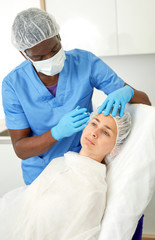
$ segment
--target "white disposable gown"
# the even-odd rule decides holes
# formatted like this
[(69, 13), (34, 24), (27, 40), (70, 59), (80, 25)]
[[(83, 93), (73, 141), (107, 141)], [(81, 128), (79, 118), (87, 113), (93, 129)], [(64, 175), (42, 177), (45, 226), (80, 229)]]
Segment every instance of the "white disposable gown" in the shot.
[(2, 198), (0, 200), (0, 239), (7, 240), (97, 240), (99, 235), (102, 220), (106, 204), (106, 193), (107, 189), (106, 178), (106, 166), (96, 161), (73, 152), (68, 152), (62, 157), (52, 160), (51, 162), (34, 182), (30, 186), (17, 189), (7, 194)]

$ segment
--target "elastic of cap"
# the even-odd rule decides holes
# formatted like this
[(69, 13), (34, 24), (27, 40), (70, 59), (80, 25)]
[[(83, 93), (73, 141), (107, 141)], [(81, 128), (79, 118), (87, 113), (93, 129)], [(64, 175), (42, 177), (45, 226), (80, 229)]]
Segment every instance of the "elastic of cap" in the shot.
[[(117, 131), (116, 139), (115, 144), (112, 150), (116, 147), (119, 134), (119, 129), (118, 124), (116, 118), (117, 117), (113, 117), (114, 120), (116, 125)], [(112, 116), (112, 115), (111, 114), (111, 116)]]

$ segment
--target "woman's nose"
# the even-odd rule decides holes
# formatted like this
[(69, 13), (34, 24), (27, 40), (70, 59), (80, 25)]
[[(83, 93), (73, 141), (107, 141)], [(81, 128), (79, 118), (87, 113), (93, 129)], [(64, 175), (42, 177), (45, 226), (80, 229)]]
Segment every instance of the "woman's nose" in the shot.
[(92, 131), (91, 135), (92, 135), (93, 138), (97, 138), (98, 136), (97, 131)]

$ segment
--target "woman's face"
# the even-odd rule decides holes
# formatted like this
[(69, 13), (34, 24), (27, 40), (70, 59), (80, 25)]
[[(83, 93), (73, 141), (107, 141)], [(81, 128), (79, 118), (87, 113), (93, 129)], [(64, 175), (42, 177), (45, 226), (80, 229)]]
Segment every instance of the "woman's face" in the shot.
[(115, 144), (117, 133), (117, 129), (115, 121), (110, 115), (106, 116), (102, 113), (101, 114), (94, 116), (92, 120), (89, 123), (84, 130), (81, 138), (81, 142), (82, 148), (80, 152), (81, 155), (87, 156), (99, 162), (101, 162), (107, 154), (109, 154), (113, 148)]

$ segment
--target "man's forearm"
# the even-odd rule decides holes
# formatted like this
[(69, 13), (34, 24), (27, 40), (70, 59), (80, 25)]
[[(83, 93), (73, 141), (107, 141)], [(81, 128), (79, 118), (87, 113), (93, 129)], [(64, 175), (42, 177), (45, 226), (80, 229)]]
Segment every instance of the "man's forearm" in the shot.
[[(13, 146), (17, 156), (23, 160), (31, 157), (40, 155), (47, 151), (50, 148), (57, 142), (52, 136), (50, 130), (41, 135), (35, 136), (30, 137), (30, 136), (18, 138), (18, 140), (14, 140), (12, 139)], [(11, 132), (16, 131), (17, 133), (17, 130), (9, 130), (10, 135), (12, 136), (14, 134)]]
[(147, 95), (147, 94), (141, 91), (135, 89), (131, 86), (125, 83), (124, 87), (126, 85), (127, 85), (133, 88), (134, 92), (134, 97), (133, 95), (132, 99), (128, 102), (133, 104), (136, 103), (134, 104), (139, 103), (149, 105), (151, 105), (151, 103), (148, 96)]

